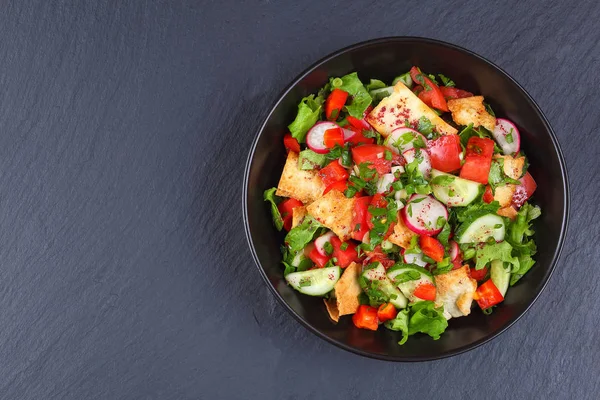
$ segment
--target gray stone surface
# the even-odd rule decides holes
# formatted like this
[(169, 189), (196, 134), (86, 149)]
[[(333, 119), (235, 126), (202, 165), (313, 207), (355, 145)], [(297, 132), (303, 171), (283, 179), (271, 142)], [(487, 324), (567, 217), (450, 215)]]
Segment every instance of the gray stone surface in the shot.
[[(0, 399), (269, 399), (336, 398), (359, 399), (461, 399), (586, 399), (599, 398), (600, 265), (598, 197), (599, 112), (600, 3), (595, 1), (565, 2), (512, 1), (500, 2), (433, 2), (361, 1), (327, 3), (315, 0), (295, 2), (88, 1), (71, 2), (22, 0), (4, 2), (0, 16), (0, 383)], [(571, 175), (572, 219), (563, 257), (541, 298), (516, 325), (491, 343), (457, 357), (431, 363), (397, 364), (362, 358), (335, 348), (306, 331), (274, 300), (253, 264), (243, 232), (240, 207), (243, 167), (253, 137), (275, 96), (307, 65), (334, 50), (362, 40), (391, 35), (428, 36), (465, 46), (498, 64), (520, 82), (538, 102), (559, 136)]]

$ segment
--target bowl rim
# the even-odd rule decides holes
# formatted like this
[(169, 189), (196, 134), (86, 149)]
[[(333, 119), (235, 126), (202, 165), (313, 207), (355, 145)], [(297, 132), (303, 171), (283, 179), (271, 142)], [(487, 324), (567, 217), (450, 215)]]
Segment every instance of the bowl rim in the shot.
[[(249, 247), (256, 266), (268, 287), (280, 304), (303, 326), (318, 337), (342, 349), (358, 355), (373, 359), (398, 362), (421, 362), (442, 359), (458, 355), (474, 349), (494, 339), (514, 325), (521, 318), (526, 314), (544, 290), (553, 274), (562, 252), (568, 228), (570, 201), (567, 169), (564, 157), (557, 138), (548, 120), (539, 106), (528, 92), (512, 77), (497, 65), (479, 54), (451, 43), (435, 39), (415, 36), (389, 36), (359, 42), (342, 48), (327, 55), (312, 64), (299, 74), (281, 91), (276, 100), (271, 106), (269, 112), (255, 135), (245, 166), (242, 195), (243, 223)], [(369, 46), (388, 43), (407, 42), (412, 42), (437, 45), (466, 53), (488, 64), (511, 81), (522, 91), (537, 113), (547, 130), (559, 160), (559, 165), (563, 181), (563, 198), (564, 206), (559, 239), (553, 255), (548, 274), (537, 294), (521, 313), (494, 333), (470, 344), (433, 356), (391, 356), (383, 354), (372, 353), (358, 349), (329, 337), (306, 321), (294, 311), (277, 291), (268, 278), (255, 250), (251, 235), (248, 217), (248, 184), (251, 165), (258, 142), (262, 135), (268, 121), (277, 107), (286, 95), (303, 79), (321, 65), (345, 53)]]

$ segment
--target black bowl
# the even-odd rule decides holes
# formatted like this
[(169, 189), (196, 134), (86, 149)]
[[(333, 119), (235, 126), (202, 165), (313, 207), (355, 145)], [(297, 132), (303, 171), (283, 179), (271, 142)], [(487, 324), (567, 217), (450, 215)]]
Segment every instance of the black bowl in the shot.
[[(469, 51), (451, 44), (429, 39), (406, 37), (392, 37), (363, 42), (338, 51), (312, 65), (289, 85), (280, 96), (262, 126), (250, 151), (245, 174), (243, 198), (244, 221), (250, 248), (261, 273), (271, 290), (292, 315), (306, 327), (317, 335), (342, 348), (364, 356), (394, 361), (419, 361), (443, 358), (472, 349), (494, 338), (514, 323), (528, 310), (545, 286), (559, 257), (567, 227), (568, 205), (568, 189), (566, 168), (557, 140), (547, 120), (527, 92), (511, 77), (492, 63)], [(420, 66), (424, 71), (442, 73), (455, 81), (458, 87), (484, 96), (498, 116), (505, 117), (515, 122), (523, 137), (522, 146), (530, 161), (530, 170), (539, 185), (532, 200), (542, 208), (543, 214), (535, 223), (538, 252), (535, 266), (519, 283), (510, 289), (504, 302), (487, 316), (475, 309), (469, 317), (450, 319), (448, 329), (437, 342), (424, 335), (413, 335), (404, 346), (398, 346), (399, 333), (383, 329), (373, 332), (354, 328), (350, 317), (343, 317), (337, 325), (331, 322), (321, 299), (300, 294), (287, 286), (283, 274), (280, 251), (283, 235), (273, 228), (269, 208), (263, 201), (263, 190), (277, 185), (286, 158), (282, 138), (295, 115), (298, 103), (302, 97), (315, 92), (326, 83), (329, 77), (341, 76), (356, 70), (362, 79), (376, 78), (389, 82), (398, 74), (408, 70), (413, 65)]]

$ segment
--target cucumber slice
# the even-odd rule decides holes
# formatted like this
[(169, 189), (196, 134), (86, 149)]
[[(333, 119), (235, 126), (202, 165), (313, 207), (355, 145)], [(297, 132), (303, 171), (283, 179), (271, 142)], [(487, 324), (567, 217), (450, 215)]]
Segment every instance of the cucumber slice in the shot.
[(389, 86), (391, 87), (379, 88), (381, 89), (376, 89), (369, 91), (370, 96), (377, 102), (381, 101), (384, 98), (390, 96), (393, 92), (393, 86)]
[(422, 300), (414, 296), (415, 289), (420, 285), (425, 283), (434, 284), (433, 275), (422, 267), (412, 264), (400, 264), (392, 267), (387, 273), (388, 278), (390, 279), (411, 302), (420, 301)]
[(507, 291), (509, 285), (510, 277), (510, 269), (504, 267), (504, 263), (500, 260), (492, 260), (490, 270), (490, 275), (493, 283), (498, 289), (504, 298)]
[(490, 237), (494, 238), (497, 242), (504, 240), (505, 234), (505, 227), (503, 219), (499, 216), (494, 214), (487, 214), (478, 218), (469, 224), (460, 236), (459, 241), (458, 242), (462, 244), (467, 243), (479, 243), (486, 242)]
[(385, 269), (381, 263), (380, 263), (374, 268), (365, 270), (362, 275), (367, 280), (373, 282), (378, 280), (378, 289), (382, 291), (389, 299), (389, 302), (393, 304), (397, 308), (401, 309), (406, 307), (408, 303), (407, 299), (392, 283), (387, 277)]
[(301, 293), (313, 296), (322, 296), (333, 290), (335, 284), (339, 280), (341, 273), (341, 269), (335, 265), (334, 267), (323, 268), (291, 273), (284, 277), (292, 287)]
[(402, 82), (403, 84), (409, 88), (411, 88), (413, 84), (413, 82), (409, 72), (407, 72), (403, 74), (399, 76), (398, 76), (393, 80), (392, 85), (395, 86), (398, 82)]
[[(443, 203), (448, 206), (466, 206), (473, 202), (479, 195), (483, 186), (479, 183), (468, 180), (449, 174), (433, 169), (432, 168), (431, 174), (432, 178), (431, 185), (434, 196)], [(447, 182), (436, 184), (436, 178), (445, 176), (449, 177), (447, 181), (451, 180), (451, 182)], [(438, 179), (438, 181), (442, 181), (442, 179)]]

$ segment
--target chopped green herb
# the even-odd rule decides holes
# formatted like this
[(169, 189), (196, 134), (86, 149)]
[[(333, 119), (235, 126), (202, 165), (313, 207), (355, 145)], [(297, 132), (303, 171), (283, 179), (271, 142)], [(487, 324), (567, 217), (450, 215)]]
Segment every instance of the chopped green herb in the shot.
[(278, 198), (275, 194), (277, 188), (272, 188), (265, 191), (263, 197), (265, 201), (269, 202), (271, 206), (271, 212), (274, 225), (278, 231), (281, 231), (283, 227), (283, 220), (281, 215), (277, 206)]
[(454, 81), (453, 81), (447, 77), (442, 74), (438, 74), (438, 75), (444, 86), (449, 87), (454, 87), (455, 85)]
[(343, 251), (347, 250), (348, 246), (349, 246), (347, 242), (343, 242), (340, 246), (340, 249)]
[(325, 252), (327, 255), (331, 255), (333, 252), (333, 247), (330, 242), (325, 242), (323, 246), (323, 248)]

